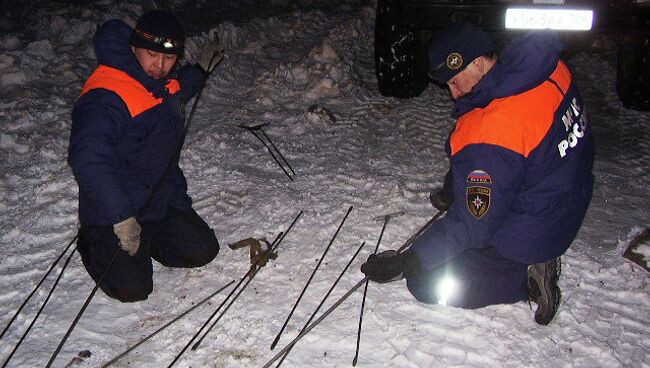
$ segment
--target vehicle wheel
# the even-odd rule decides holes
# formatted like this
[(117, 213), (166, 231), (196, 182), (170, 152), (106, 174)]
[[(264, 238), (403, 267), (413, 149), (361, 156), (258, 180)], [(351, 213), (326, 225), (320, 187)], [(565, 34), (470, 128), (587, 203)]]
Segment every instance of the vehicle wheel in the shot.
[(650, 111), (650, 37), (647, 36), (643, 37), (636, 37), (625, 40), (619, 44), (617, 75), (617, 82), (616, 87), (619, 98), (625, 107), (645, 111)]
[(416, 30), (405, 27), (398, 24), (394, 10), (395, 0), (379, 0), (377, 4), (375, 28), (375, 37), (374, 52), (376, 73), (379, 90), (382, 95), (403, 98), (408, 98), (417, 96), (425, 90), (429, 83), (426, 73), (427, 64), (425, 48), (419, 34)]

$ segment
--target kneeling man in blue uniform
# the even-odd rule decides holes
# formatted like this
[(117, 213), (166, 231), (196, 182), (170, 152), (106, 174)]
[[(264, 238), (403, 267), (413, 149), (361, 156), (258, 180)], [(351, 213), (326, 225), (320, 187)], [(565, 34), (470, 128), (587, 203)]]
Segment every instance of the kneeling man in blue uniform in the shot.
[(153, 276), (152, 258), (169, 267), (199, 267), (211, 262), (219, 252), (219, 244), (214, 232), (192, 208), (185, 178), (178, 164), (178, 150), (185, 130), (182, 104), (199, 91), (212, 67), (202, 52), (198, 65), (177, 66), (183, 51), (184, 34), (177, 20), (171, 13), (156, 10), (143, 14), (134, 30), (121, 20), (110, 20), (99, 27), (94, 38), (95, 50), (99, 65), (86, 82), (72, 112), (72, 127), (68, 161), (79, 186), (79, 215), (81, 224), (78, 241), (78, 249), (88, 273), (97, 282), (107, 273), (100, 286), (106, 295), (124, 302), (132, 302), (146, 299), (153, 289)]
[(462, 308), (478, 308), (493, 304), (512, 303), (529, 299), (536, 303), (535, 322), (546, 326), (555, 316), (560, 300), (560, 290), (557, 283), (560, 272), (560, 257), (572, 243), (582, 223), (592, 196), (594, 144), (585, 106), (568, 66), (559, 58), (562, 46), (556, 34), (551, 32), (533, 32), (512, 41), (498, 55), (489, 36), (480, 28), (466, 22), (453, 25), (439, 33), (428, 50), (431, 79), (448, 87), (456, 104), (457, 123), (446, 144), (450, 167), (442, 190), (431, 197), (435, 205), (447, 211), (444, 217), (434, 223), (415, 240), (409, 249), (401, 253), (390, 251), (370, 256), (361, 269), (372, 281), (383, 282), (406, 278), (408, 288), (417, 299), (426, 303), (443, 303)]

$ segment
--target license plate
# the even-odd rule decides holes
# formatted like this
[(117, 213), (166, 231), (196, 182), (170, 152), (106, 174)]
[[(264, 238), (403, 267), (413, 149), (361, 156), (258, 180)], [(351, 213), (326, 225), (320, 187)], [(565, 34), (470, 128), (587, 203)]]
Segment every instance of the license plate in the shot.
[(593, 15), (593, 10), (561, 9), (536, 9), (510, 8), (506, 10), (505, 28), (510, 29), (547, 29), (560, 30), (585, 31), (592, 29)]

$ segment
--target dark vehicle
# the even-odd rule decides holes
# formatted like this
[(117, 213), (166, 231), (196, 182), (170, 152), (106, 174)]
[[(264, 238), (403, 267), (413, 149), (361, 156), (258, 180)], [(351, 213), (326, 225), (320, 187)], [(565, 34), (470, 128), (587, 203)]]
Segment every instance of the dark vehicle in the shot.
[(618, 51), (617, 80), (617, 92), (624, 106), (641, 110), (650, 110), (650, 0), (502, 0), (498, 1), (454, 0), (442, 1), (420, 0), (377, 0), (375, 36), (375, 64), (379, 89), (382, 95), (407, 98), (419, 95), (428, 86), (426, 48), (436, 31), (458, 21), (468, 20), (490, 32), (498, 44), (529, 29), (551, 28), (559, 30), (567, 48), (573, 52), (593, 48), (617, 47)]

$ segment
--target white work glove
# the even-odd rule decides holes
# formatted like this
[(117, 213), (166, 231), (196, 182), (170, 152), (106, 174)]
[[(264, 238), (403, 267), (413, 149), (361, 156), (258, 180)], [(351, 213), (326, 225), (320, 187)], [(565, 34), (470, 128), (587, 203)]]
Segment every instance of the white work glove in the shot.
[(137, 252), (139, 248), (140, 242), (141, 227), (135, 218), (136, 217), (129, 217), (128, 219), (113, 225), (114, 232), (119, 240), (119, 246), (131, 256), (134, 256)]
[(197, 63), (206, 73), (210, 74), (216, 67), (220, 62), (223, 57), (224, 51), (221, 47), (218, 37), (214, 40), (209, 41), (203, 48), (198, 56)]

